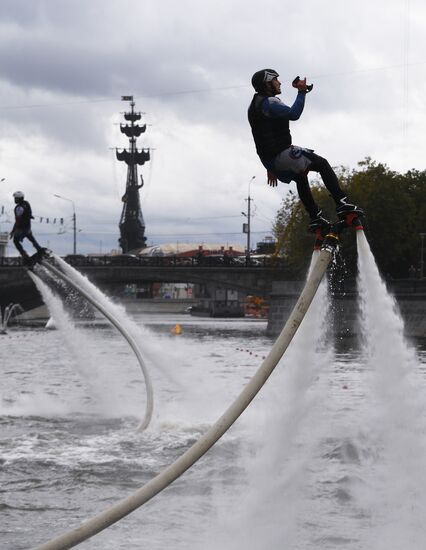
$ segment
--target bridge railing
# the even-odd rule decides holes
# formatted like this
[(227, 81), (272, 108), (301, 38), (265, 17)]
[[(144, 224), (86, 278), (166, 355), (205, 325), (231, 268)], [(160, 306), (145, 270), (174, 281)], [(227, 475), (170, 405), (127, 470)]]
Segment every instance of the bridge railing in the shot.
[[(244, 256), (227, 257), (220, 255), (208, 255), (200, 257), (187, 257), (174, 255), (158, 256), (138, 256), (127, 254), (121, 255), (101, 255), (97, 256), (69, 255), (64, 258), (69, 264), (75, 267), (143, 267), (166, 268), (221, 268), (274, 268), (280, 270), (280, 278), (283, 282), (292, 280), (292, 276), (284, 259), (267, 256), (252, 256), (248, 258)], [(386, 283), (389, 290), (395, 294), (426, 294), (426, 278), (413, 278), (402, 279), (387, 279)], [(355, 279), (345, 279), (333, 289), (337, 293), (356, 292), (356, 284)], [(19, 267), (23, 265), (21, 257), (0, 257), (0, 268), (9, 267)]]
[[(160, 256), (136, 256), (123, 254), (110, 256), (106, 255), (93, 256), (77, 255), (64, 256), (65, 261), (74, 267), (187, 267), (248, 267), (252, 268), (261, 267), (285, 267), (284, 259), (267, 257), (249, 257), (242, 256), (228, 257), (220, 255), (208, 255), (201, 257), (186, 257), (174, 255)], [(23, 265), (22, 258), (18, 257), (0, 257), (0, 267), (15, 267)]]
[(21, 257), (0, 257), (0, 267), (18, 267), (23, 265)]

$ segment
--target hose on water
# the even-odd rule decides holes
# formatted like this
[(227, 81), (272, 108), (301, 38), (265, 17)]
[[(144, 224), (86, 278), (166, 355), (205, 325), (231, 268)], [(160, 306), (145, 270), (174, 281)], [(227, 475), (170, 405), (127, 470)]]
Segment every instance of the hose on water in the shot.
[(315, 295), (321, 281), (333, 256), (333, 250), (326, 248), (321, 250), (308, 278), (304, 288), (285, 325), (268, 355), (254, 375), (236, 399), (223, 414), (207, 431), (201, 438), (173, 463), (131, 495), (94, 517), (87, 520), (77, 528), (61, 535), (38, 547), (34, 550), (66, 550), (77, 545), (115, 523), (148, 501), (174, 481), (186, 471), (208, 451), (232, 425), (255, 397), (271, 374), (289, 345), (304, 317)]
[(59, 277), (81, 294), (113, 324), (123, 336), (129, 344), (133, 351), (138, 361), (142, 371), (146, 388), (147, 399), (144, 417), (136, 429), (141, 432), (147, 428), (152, 418), (153, 412), (153, 389), (150, 377), (137, 343), (133, 337), (124, 329), (119, 321), (100, 303), (94, 298), (83, 288), (75, 283), (69, 276), (47, 261), (41, 263), (47, 270)]

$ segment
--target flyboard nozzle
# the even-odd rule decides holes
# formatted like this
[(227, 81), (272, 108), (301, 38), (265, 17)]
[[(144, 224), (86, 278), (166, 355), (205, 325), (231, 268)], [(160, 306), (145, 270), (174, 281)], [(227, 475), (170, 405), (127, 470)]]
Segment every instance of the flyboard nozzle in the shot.
[(363, 226), (360, 217), (364, 213), (359, 209), (355, 212), (348, 212), (340, 216), (341, 231), (346, 227), (353, 227), (357, 230), (362, 230)]
[(315, 237), (314, 250), (321, 250), (324, 239), (326, 235), (332, 231), (332, 227), (334, 227), (330, 224), (329, 224), (319, 227), (314, 230)]
[(360, 218), (356, 218), (354, 221), (354, 225), (356, 230), (363, 230), (364, 228), (363, 224)]
[(324, 228), (317, 228), (315, 231), (315, 237), (314, 250), (320, 250), (322, 246), (325, 236), (329, 231), (329, 227), (326, 232), (325, 230), (324, 232)]
[(354, 212), (348, 214), (347, 213), (346, 220), (345, 220), (348, 226), (353, 226), (357, 230), (362, 230), (363, 226), (359, 217), (358, 213)]
[(335, 252), (338, 248), (339, 240), (339, 236), (337, 231), (332, 230), (325, 236), (321, 247), (321, 250), (326, 250), (330, 252)]

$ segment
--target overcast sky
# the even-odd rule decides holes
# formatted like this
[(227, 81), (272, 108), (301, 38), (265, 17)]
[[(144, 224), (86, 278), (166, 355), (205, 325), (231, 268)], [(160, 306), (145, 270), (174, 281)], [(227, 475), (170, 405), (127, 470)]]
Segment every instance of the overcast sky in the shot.
[[(61, 254), (72, 253), (71, 202), (53, 197), (56, 193), (74, 202), (77, 215), (78, 252), (105, 252), (118, 247), (119, 225), (127, 166), (115, 160), (114, 147), (125, 147), (128, 139), (118, 130), (126, 105), (120, 96), (132, 94), (149, 127), (137, 146), (153, 148), (152, 160), (141, 169), (145, 182), (141, 195), (148, 245), (164, 242), (246, 242), (241, 230), (250, 180), (254, 214), (252, 225), (254, 242), (268, 235), (282, 198), (295, 184), (267, 187), (265, 173), (255, 153), (246, 114), (253, 92), (249, 82), (254, 71), (267, 67), (277, 69), (283, 83), (282, 101), (291, 104), (296, 94), (289, 84), (297, 74), (314, 83), (301, 119), (292, 124), (293, 143), (314, 149), (333, 164), (354, 167), (367, 155), (397, 170), (425, 169), (426, 5), (423, 0), (307, 0), (303, 1), (196, 0), (0, 0), (0, 179), (0, 204), (6, 211), (0, 218), (0, 231), (11, 231), (14, 190), (24, 191), (36, 217), (32, 229), (41, 242)], [(66, 218), (65, 232), (58, 235), (59, 225), (39, 223), (38, 217)]]

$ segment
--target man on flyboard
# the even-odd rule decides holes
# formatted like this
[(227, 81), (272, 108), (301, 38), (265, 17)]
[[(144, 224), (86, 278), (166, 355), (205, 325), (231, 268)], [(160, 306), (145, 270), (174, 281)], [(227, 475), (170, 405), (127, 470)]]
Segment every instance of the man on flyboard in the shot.
[(291, 107), (287, 106), (277, 97), (281, 92), (281, 84), (278, 78), (278, 73), (272, 69), (263, 69), (254, 74), (251, 82), (256, 92), (248, 109), (248, 117), (257, 151), (261, 161), (268, 173), (268, 184), (273, 187), (277, 186), (277, 180), (285, 183), (296, 182), (298, 194), (311, 219), (308, 229), (313, 232), (319, 229), (330, 227), (330, 222), (324, 218), (312, 195), (308, 179), (308, 172), (313, 171), (318, 172), (336, 204), (336, 211), (339, 219), (344, 219), (349, 214), (363, 214), (362, 210), (353, 204), (349, 203), (345, 194), (340, 187), (337, 176), (327, 160), (314, 153), (312, 149), (308, 149), (293, 145), (290, 130), (290, 121), (294, 121), (299, 119), (304, 109), (306, 94), (312, 90), (313, 86), (306, 83), (306, 79), (295, 78), (292, 84), (298, 91), (295, 101)]
[[(47, 249), (41, 247), (32, 234), (31, 225), (31, 219), (33, 219), (31, 207), (29, 202), (24, 200), (24, 193), (20, 191), (16, 191), (13, 195), (16, 205), (14, 209), (15, 223), (10, 234), (10, 237), (13, 241), (15, 246), (23, 258), (26, 265), (29, 265), (40, 259)], [(37, 257), (28, 255), (22, 245), (23, 238), (27, 238), (37, 250)]]

